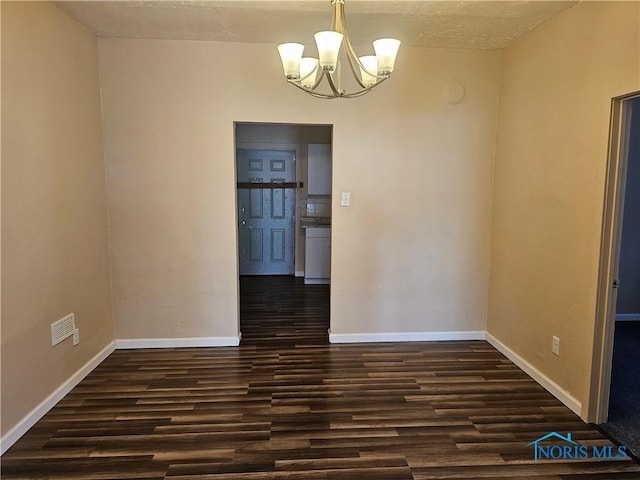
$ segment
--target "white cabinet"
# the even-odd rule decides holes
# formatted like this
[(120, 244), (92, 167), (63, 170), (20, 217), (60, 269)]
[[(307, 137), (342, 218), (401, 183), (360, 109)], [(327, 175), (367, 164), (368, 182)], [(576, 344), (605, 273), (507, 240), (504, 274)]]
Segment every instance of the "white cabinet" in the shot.
[(331, 229), (328, 227), (309, 227), (305, 229), (306, 233), (305, 248), (305, 284), (326, 284), (330, 283), (331, 245)]
[(308, 195), (331, 195), (331, 144), (308, 144), (308, 168), (307, 189)]

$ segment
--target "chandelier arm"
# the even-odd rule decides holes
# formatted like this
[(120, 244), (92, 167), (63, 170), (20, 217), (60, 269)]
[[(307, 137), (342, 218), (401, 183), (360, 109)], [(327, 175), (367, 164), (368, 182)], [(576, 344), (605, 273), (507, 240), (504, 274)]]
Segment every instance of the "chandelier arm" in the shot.
[(335, 83), (331, 74), (328, 70), (325, 70), (324, 73), (328, 81), (330, 87), (336, 97), (342, 97), (343, 95), (338, 89)]
[(341, 98), (334, 95), (331, 95), (313, 91), (313, 90), (304, 87), (293, 80), (288, 80), (289, 83), (294, 86), (316, 98), (323, 99), (330, 99)]
[(360, 60), (353, 47), (347, 32), (346, 22), (344, 12), (344, 0), (337, 0), (334, 4), (334, 13), (332, 23), (332, 29), (343, 34), (343, 43), (346, 47), (346, 51), (345, 54), (349, 63), (353, 75), (359, 85), (363, 88), (368, 88), (362, 83), (357, 66), (369, 75), (379, 80), (386, 79), (390, 75), (378, 75), (377, 71), (372, 73)]
[(367, 69), (365, 69), (359, 60), (354, 50), (348, 37), (345, 34), (344, 40), (343, 40), (346, 45), (345, 55), (347, 58), (349, 66), (353, 76), (358, 84), (363, 88), (368, 88), (362, 81), (360, 77), (359, 73), (356, 68), (356, 63), (368, 73), (369, 73)]
[(346, 94), (346, 93), (341, 96), (341, 98), (356, 98), (364, 95), (368, 93), (387, 79), (385, 77), (385, 79), (361, 90), (351, 93)]
[[(377, 72), (373, 73), (368, 70), (360, 60), (355, 51), (348, 37), (346, 35), (343, 40), (346, 45), (347, 50), (355, 61), (357, 63), (358, 67), (365, 71), (368, 74), (380, 80), (388, 78), (391, 75), (378, 75)], [(349, 55), (346, 56), (349, 58)]]
[(361, 97), (367, 94), (372, 90), (370, 89), (365, 89), (360, 91), (349, 94), (345, 94), (342, 98), (350, 99), (357, 98)]
[(316, 75), (316, 80), (315, 78), (314, 83), (310, 90), (305, 87), (302, 87), (307, 91), (311, 91), (316, 89), (319, 85), (323, 77), (323, 75), (317, 75), (318, 69), (321, 68), (317, 66), (313, 71), (301, 78), (293, 80), (294, 79), (288, 79), (289, 82), (298, 85), (298, 84), (301, 86), (302, 81), (306, 79), (312, 75)]
[[(324, 69), (321, 69), (322, 68), (318, 66), (316, 69), (316, 79), (314, 84), (311, 88), (310, 90), (315, 91), (315, 90), (319, 85), (321, 82), (323, 77)], [(320, 73), (321, 72), (319, 76), (317, 70), (320, 69)]]
[(311, 75), (316, 74), (317, 76), (317, 72), (318, 68), (317, 65), (312, 71), (303, 77), (296, 79), (296, 81), (301, 82), (304, 80), (305, 80), (311, 76)]
[[(303, 77), (298, 79), (287, 79), (288, 82), (300, 87), (306, 91), (310, 92), (316, 89), (319, 85), (323, 77), (323, 74), (317, 76), (318, 70), (321, 68), (317, 66), (315, 69)], [(302, 81), (306, 79), (312, 75), (317, 75), (313, 85), (310, 89), (302, 86)], [(320, 70), (323, 71), (323, 69)]]

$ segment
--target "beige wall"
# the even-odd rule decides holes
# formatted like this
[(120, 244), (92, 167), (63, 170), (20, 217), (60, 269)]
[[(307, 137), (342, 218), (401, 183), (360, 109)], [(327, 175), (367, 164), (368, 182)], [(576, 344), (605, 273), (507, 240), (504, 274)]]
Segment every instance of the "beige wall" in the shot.
[[(334, 124), (333, 192), (351, 191), (352, 207), (340, 208), (338, 194), (333, 195), (332, 326), (332, 333), (464, 331), (485, 329), (488, 281), (491, 185), (499, 77), (499, 54), (495, 52), (403, 48), (394, 78), (371, 95), (357, 100), (320, 101), (305, 95), (285, 83), (275, 46), (183, 41), (124, 40), (100, 39), (103, 116), (112, 246), (116, 338), (211, 337), (236, 335), (238, 312), (233, 122)], [(441, 100), (442, 85), (456, 78), (467, 86), (467, 99), (457, 107)]]
[[(491, 282), (488, 321), (488, 331), (584, 405), (587, 399), (594, 328), (596, 294), (607, 150), (610, 102), (612, 97), (640, 89), (640, 4), (636, 2), (583, 2), (505, 49), (502, 56), (502, 84), (498, 130), (492, 237)], [(561, 355), (557, 358), (551, 351), (552, 334), (561, 338)]]
[[(2, 2), (2, 309), (1, 371), (2, 381), (2, 435), (6, 432), (113, 340), (113, 326), (110, 295), (106, 197), (101, 132), (97, 47), (96, 39), (52, 4)], [(74, 311), (82, 342), (73, 348), (71, 338), (52, 348), (49, 324)]]

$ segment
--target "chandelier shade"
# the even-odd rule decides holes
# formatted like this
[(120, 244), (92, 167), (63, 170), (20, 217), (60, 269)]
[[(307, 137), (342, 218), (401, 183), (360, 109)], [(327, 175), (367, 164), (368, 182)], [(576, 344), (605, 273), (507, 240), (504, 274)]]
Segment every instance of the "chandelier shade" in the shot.
[(317, 73), (318, 69), (318, 59), (310, 57), (302, 57), (300, 64), (300, 82), (303, 87), (308, 88), (313, 88), (316, 82)]
[[(370, 55), (366, 56), (359, 57), (360, 63), (364, 66), (360, 68), (361, 78), (363, 84), (367, 87), (371, 87), (377, 82), (378, 60), (375, 55)], [(376, 73), (369, 73), (374, 72)]]
[(282, 60), (284, 72), (288, 80), (289, 79), (296, 79), (300, 78), (300, 65), (301, 59), (304, 49), (304, 45), (297, 43), (286, 43), (278, 46), (278, 49)]
[[(278, 46), (284, 72), (288, 82), (316, 98), (330, 99), (337, 98), (354, 98), (364, 95), (390, 77), (394, 69), (395, 61), (401, 42), (393, 38), (381, 38), (373, 42), (374, 55), (357, 56), (347, 33), (344, 15), (344, 0), (330, 0), (333, 11), (331, 29), (314, 33), (319, 58), (303, 57), (304, 47), (301, 43), (283, 43)], [(349, 92), (342, 88), (340, 73), (342, 60), (345, 59), (352, 74), (357, 90)], [(324, 78), (330, 87), (324, 91), (318, 89)]]
[(391, 38), (382, 38), (384, 39), (379, 39), (373, 42), (374, 49), (376, 53), (376, 57), (378, 60), (378, 75), (390, 75), (394, 68), (395, 60), (400, 44), (399, 40)]
[(338, 57), (343, 38), (343, 34), (335, 31), (321, 31), (314, 34), (318, 51), (320, 67), (325, 68), (332, 72), (334, 71), (337, 65)]

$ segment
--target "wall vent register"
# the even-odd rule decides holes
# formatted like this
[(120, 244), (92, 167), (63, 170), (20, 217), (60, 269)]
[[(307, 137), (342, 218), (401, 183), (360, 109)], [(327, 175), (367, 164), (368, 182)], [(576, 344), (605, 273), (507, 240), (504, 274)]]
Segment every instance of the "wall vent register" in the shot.
[(76, 330), (74, 316), (73, 312), (59, 320), (51, 324), (52, 347), (56, 345), (74, 334)]

